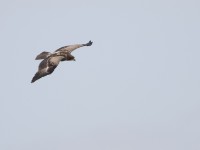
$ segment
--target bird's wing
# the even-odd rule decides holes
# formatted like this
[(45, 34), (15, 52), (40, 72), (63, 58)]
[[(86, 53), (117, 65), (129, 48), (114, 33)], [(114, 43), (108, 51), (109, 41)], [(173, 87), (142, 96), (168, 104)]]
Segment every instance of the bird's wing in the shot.
[(38, 55), (37, 56), (35, 59), (36, 60), (45, 59), (52, 54), (49, 52), (43, 51), (45, 52), (43, 52)]
[(38, 67), (39, 71), (41, 70), (44, 70), (49, 73), (52, 73), (54, 70), (58, 65), (61, 60), (59, 57), (59, 56), (52, 55), (50, 56), (45, 59), (39, 64), (39, 69)]
[(82, 45), (86, 46), (90, 46), (94, 43), (90, 40), (88, 43)]
[(51, 62), (51, 57), (49, 57), (45, 59), (39, 64), (38, 71), (34, 76), (32, 79), (31, 83), (32, 83), (39, 79), (43, 77), (52, 74), (50, 73), (54, 73), (53, 72), (58, 65), (59, 64), (55, 64)]
[(34, 76), (32, 79), (31, 83), (32, 83), (41, 78), (51, 74), (55, 69), (57, 66), (58, 65), (56, 65), (48, 67), (46, 71), (38, 71)]
[(79, 48), (84, 46), (84, 44), (73, 44), (75, 45), (70, 45), (62, 47), (56, 50), (55, 52), (60, 52), (58, 51), (62, 52), (61, 51), (65, 52), (69, 52), (70, 53), (75, 50)]
[(64, 46), (60, 48), (55, 51), (56, 52), (66, 51), (65, 50), (70, 46)]

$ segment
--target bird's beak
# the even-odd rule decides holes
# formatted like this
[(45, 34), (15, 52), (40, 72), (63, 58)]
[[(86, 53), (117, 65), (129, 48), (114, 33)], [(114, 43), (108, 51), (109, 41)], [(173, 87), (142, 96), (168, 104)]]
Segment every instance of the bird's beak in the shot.
[(77, 61), (75, 59), (72, 60)]

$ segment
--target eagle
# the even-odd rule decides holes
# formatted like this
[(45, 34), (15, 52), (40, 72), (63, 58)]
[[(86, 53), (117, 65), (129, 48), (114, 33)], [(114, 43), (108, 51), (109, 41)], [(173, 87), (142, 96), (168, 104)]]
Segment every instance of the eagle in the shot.
[(35, 60), (42, 60), (39, 65), (38, 70), (34, 76), (31, 81), (31, 83), (33, 83), (37, 80), (43, 77), (51, 74), (59, 64), (61, 60), (62, 61), (75, 61), (75, 57), (71, 54), (75, 49), (86, 46), (91, 46), (93, 42), (91, 41), (87, 42), (89, 43), (83, 44), (76, 44), (65, 46), (62, 47), (58, 49), (52, 53), (48, 52), (45, 51), (36, 56)]

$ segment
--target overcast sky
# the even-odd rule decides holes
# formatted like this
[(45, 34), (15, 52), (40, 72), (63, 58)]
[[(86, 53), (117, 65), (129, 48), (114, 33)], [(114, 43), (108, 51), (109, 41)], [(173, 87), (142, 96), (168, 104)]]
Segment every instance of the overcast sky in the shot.
[[(140, 150), (200, 150), (200, 71), (199, 67), (200, 61), (200, 0), (99, 0), (31, 0), (0, 0), (0, 41), (1, 57), (0, 90), (0, 150), (7, 150)], [(60, 47), (71, 44), (87, 43), (90, 39), (94, 42), (92, 46), (78, 49), (72, 53), (76, 58), (76, 62), (62, 62), (51, 75), (41, 79), (32, 84), (30, 82), (37, 70), (39, 62), (33, 59), (42, 51), (53, 51)]]

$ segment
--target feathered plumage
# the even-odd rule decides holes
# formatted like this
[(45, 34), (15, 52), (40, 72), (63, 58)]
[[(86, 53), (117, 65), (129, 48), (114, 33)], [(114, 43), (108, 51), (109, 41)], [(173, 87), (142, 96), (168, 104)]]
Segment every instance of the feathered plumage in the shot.
[(91, 46), (93, 42), (89, 41), (88, 43), (84, 44), (76, 44), (62, 47), (58, 49), (53, 53), (47, 52), (45, 51), (39, 54), (35, 59), (38, 60), (43, 59), (39, 65), (38, 70), (32, 79), (31, 83), (32, 83), (41, 78), (52, 73), (58, 65), (59, 65), (60, 61), (69, 61), (74, 60), (75, 62), (75, 58), (72, 54), (71, 56), (71, 52), (78, 48), (85, 46)]

